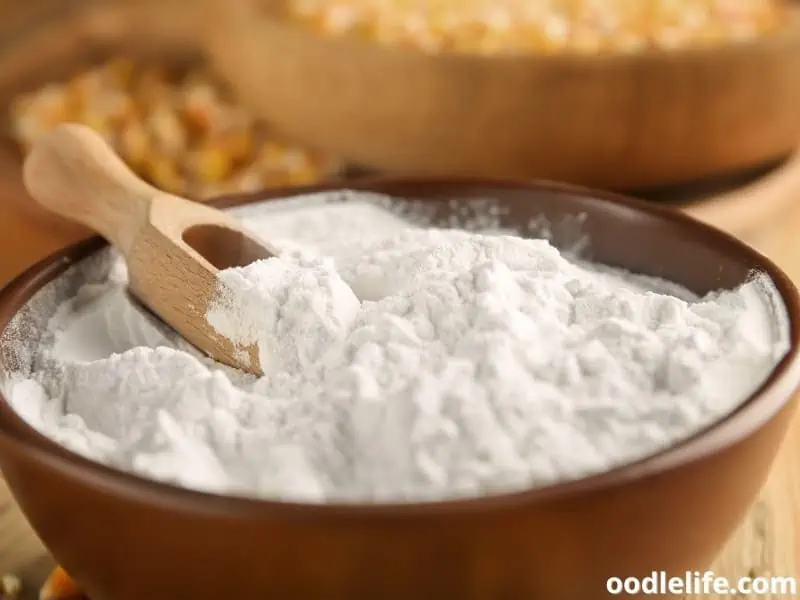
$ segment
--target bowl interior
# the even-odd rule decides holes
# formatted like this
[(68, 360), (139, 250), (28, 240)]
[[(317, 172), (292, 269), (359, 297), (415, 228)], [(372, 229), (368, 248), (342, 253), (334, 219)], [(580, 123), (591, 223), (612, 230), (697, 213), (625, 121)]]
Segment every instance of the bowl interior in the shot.
[[(446, 226), (455, 214), (461, 222), (490, 213), (496, 222), (489, 225), (511, 228), (533, 236), (547, 236), (558, 246), (591, 260), (647, 275), (668, 279), (700, 294), (741, 284), (756, 270), (769, 274), (787, 307), (791, 331), (791, 349), (759, 391), (727, 419), (678, 446), (633, 465), (576, 482), (507, 496), (560, 494), (607, 485), (688, 462), (732, 444), (752, 433), (783, 407), (800, 381), (800, 363), (797, 350), (800, 345), (800, 300), (792, 283), (774, 264), (734, 238), (671, 210), (622, 197), (565, 185), (459, 180), (375, 180), (356, 181), (345, 188), (389, 195), (431, 223)], [(0, 379), (14, 373), (27, 374), (32, 370), (40, 338), (57, 306), (86, 282), (105, 280), (114, 258), (100, 239), (93, 239), (61, 251), (28, 270), (0, 294)], [(150, 482), (92, 463), (57, 446), (32, 429), (0, 398), (0, 431), (53, 460), (63, 461), (92, 477), (152, 493), (209, 502), (209, 496)], [(341, 186), (330, 184), (222, 198), (215, 203), (219, 206), (248, 210), (244, 205), (294, 197), (300, 202), (337, 201)], [(263, 502), (221, 497), (226, 506), (254, 506)], [(312, 199), (301, 197), (320, 192), (332, 192)]]

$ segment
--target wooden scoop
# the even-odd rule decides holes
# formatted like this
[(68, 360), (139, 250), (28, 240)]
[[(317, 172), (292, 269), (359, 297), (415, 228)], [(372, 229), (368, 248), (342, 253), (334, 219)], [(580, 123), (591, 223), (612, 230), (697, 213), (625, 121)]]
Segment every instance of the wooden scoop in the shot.
[(245, 233), (234, 218), (210, 207), (160, 191), (137, 177), (97, 133), (85, 126), (65, 123), (44, 135), (33, 147), (24, 164), (24, 182), (29, 193), (38, 203), (53, 212), (84, 225), (99, 233), (118, 249), (127, 262), (131, 292), (147, 307), (196, 347), (216, 360), (252, 373), (261, 374), (256, 347), (240, 348), (219, 334), (207, 323), (205, 315), (216, 294), (219, 270), (243, 265), (276, 255), (276, 251)]

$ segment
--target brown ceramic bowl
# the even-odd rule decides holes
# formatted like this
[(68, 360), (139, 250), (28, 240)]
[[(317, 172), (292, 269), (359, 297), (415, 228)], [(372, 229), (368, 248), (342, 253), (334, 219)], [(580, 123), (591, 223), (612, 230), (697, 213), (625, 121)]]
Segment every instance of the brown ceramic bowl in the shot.
[[(506, 213), (507, 225), (521, 225), (542, 214), (552, 223), (556, 243), (574, 240), (574, 215), (586, 215), (582, 232), (591, 238), (591, 259), (679, 282), (698, 293), (742, 283), (754, 268), (768, 272), (779, 290), (791, 316), (791, 351), (757, 393), (727, 419), (668, 451), (606, 474), (551, 488), (472, 500), (410, 505), (302, 505), (206, 495), (144, 480), (85, 460), (42, 437), (20, 419), (4, 400), (0, 401), (0, 466), (16, 499), (45, 544), (94, 600), (262, 599), (325, 600), (587, 600), (605, 596), (606, 577), (645, 575), (656, 569), (678, 574), (708, 566), (756, 497), (793, 414), (800, 380), (800, 296), (790, 281), (774, 264), (737, 240), (673, 211), (626, 198), (559, 185), (456, 181), (372, 180), (347, 186), (424, 200), (442, 217), (452, 210), (451, 198), (495, 198)], [(25, 306), (48, 283), (104, 246), (97, 238), (56, 254), (28, 270), (0, 294), (1, 368), (23, 367), (38, 339)], [(223, 207), (333, 188), (318, 186), (220, 200)]]
[(631, 189), (683, 182), (758, 165), (793, 151), (800, 138), (800, 8), (794, 8), (786, 28), (776, 36), (706, 49), (643, 52), (615, 56), (430, 54), (380, 46), (351, 39), (321, 37), (289, 23), (280, 14), (281, 0), (207, 1), (214, 14), (208, 20), (208, 49), (216, 67), (253, 111), (294, 139), (361, 165), (395, 173), (556, 179), (611, 189)]

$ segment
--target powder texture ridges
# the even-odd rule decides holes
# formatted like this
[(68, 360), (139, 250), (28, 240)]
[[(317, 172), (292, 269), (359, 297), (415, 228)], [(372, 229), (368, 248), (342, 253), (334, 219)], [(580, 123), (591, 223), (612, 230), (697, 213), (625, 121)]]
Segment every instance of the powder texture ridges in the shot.
[(219, 278), (225, 287), (206, 317), (210, 324), (229, 338), (235, 339), (241, 347), (258, 344), (261, 365), (265, 373), (289, 370), (293, 372), (312, 366), (326, 349), (340, 340), (350, 329), (360, 307), (359, 300), (335, 270), (331, 260), (270, 258), (244, 267), (224, 271)]
[[(501, 492), (579, 478), (646, 457), (689, 436), (727, 414), (757, 388), (787, 348), (766, 300), (769, 282), (757, 277), (738, 289), (698, 298), (674, 286), (569, 260), (544, 240), (414, 227), (370, 208), (318, 208), (313, 212), (324, 223), (325, 213), (354, 216), (339, 222), (335, 241), (322, 228), (309, 240), (309, 226), (287, 227), (276, 215), (250, 225), (274, 242), (278, 231), (292, 234), (281, 256), (222, 273), (218, 297), (208, 314), (209, 324), (243, 348), (256, 344), (265, 375), (258, 379), (218, 365), (147, 322), (130, 303), (120, 279), (86, 290), (55, 318), (56, 342), (45, 367), (34, 378), (15, 382), (10, 395), (21, 414), (43, 432), (80, 453), (125, 470), (186, 487), (223, 493), (310, 501), (416, 501)], [(381, 226), (364, 227), (367, 213)]]

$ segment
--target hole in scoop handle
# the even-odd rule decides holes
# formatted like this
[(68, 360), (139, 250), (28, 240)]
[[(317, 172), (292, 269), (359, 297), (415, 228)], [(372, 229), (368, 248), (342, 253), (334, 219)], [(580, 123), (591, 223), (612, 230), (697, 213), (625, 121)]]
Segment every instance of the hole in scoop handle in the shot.
[(24, 163), (23, 176), (26, 189), (37, 203), (61, 216), (84, 225), (101, 234), (124, 254), (128, 252), (140, 228), (147, 222), (150, 203), (160, 192), (136, 176), (125, 164), (101, 136), (88, 127), (76, 124), (64, 124), (56, 127), (35, 142)]

